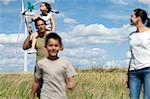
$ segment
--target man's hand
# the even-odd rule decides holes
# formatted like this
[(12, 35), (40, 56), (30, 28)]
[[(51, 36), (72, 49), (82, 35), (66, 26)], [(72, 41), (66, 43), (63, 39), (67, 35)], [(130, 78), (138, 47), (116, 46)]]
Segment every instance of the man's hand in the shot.
[(32, 33), (32, 27), (30, 25), (28, 29), (29, 35), (33, 34)]

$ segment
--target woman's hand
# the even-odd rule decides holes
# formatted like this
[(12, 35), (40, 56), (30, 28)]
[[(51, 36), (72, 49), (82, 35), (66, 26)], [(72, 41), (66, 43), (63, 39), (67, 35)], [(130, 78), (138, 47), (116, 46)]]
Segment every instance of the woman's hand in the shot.
[(123, 81), (123, 83), (128, 89), (129, 87), (129, 83), (128, 74)]

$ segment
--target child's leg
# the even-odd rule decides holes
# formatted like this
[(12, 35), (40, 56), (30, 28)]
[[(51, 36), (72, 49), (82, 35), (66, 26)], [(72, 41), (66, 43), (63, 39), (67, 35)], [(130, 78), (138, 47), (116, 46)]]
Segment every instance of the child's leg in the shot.
[(32, 49), (35, 49), (35, 47), (37, 39), (36, 38), (38, 37), (38, 33), (37, 32), (33, 35), (32, 44)]
[(35, 49), (36, 39), (37, 38), (33, 38), (32, 41), (32, 49)]
[(38, 37), (38, 33), (37, 32), (33, 35), (32, 42), (31, 49), (28, 50), (28, 54), (36, 53), (37, 52), (35, 48), (36, 43), (37, 39), (36, 38)]

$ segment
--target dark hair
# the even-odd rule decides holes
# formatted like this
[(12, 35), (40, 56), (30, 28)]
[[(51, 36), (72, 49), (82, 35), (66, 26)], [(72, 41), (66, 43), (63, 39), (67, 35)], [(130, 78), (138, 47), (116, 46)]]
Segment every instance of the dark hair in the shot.
[(51, 12), (52, 9), (50, 4), (46, 2), (42, 2), (42, 4), (44, 4), (48, 10), (47, 13)]
[(62, 41), (60, 36), (56, 33), (54, 32), (52, 32), (46, 36), (45, 45), (47, 45), (49, 39), (51, 39), (51, 38), (59, 41), (59, 44), (62, 45)]
[(46, 24), (45, 20), (43, 20), (43, 19), (39, 17), (34, 20), (34, 21), (36, 29), (37, 29), (37, 23), (39, 20), (43, 21), (46, 26)]
[(150, 19), (149, 19), (145, 10), (138, 8), (134, 10), (136, 18), (137, 17), (141, 17), (143, 24), (144, 24), (148, 27), (150, 27)]

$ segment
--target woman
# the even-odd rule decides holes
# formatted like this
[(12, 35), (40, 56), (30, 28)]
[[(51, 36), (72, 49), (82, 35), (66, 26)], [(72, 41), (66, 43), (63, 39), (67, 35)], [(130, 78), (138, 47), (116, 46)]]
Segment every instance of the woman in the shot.
[(129, 35), (130, 44), (131, 54), (131, 58), (129, 64), (128, 74), (128, 78), (130, 94), (130, 99), (139, 99), (140, 97), (141, 86), (143, 83), (144, 95), (144, 99), (150, 99), (150, 27), (149, 29), (150, 24), (150, 20), (147, 15), (146, 11), (142, 10), (144, 9), (137, 9), (136, 8), (131, 16), (130, 20), (130, 24), (135, 26), (137, 29), (137, 30)]

